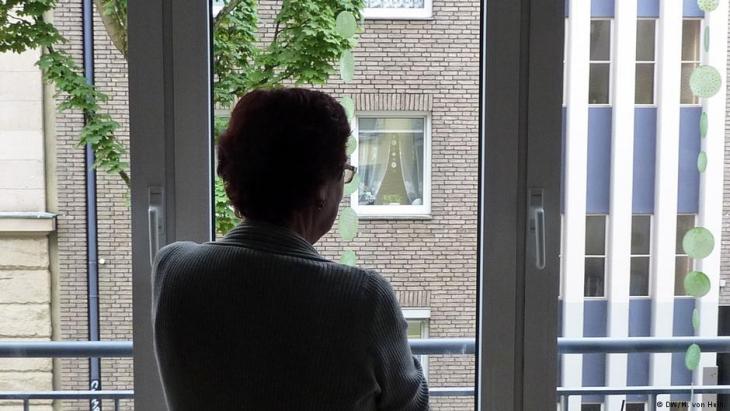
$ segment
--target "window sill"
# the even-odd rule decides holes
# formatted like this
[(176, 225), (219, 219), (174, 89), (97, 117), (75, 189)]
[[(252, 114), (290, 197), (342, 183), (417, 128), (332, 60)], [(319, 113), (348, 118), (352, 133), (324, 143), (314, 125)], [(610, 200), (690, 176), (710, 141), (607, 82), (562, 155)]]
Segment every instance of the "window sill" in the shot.
[(358, 218), (361, 220), (432, 220), (434, 216), (430, 215), (419, 214), (409, 215), (405, 214), (401, 215), (364, 215), (358, 213)]

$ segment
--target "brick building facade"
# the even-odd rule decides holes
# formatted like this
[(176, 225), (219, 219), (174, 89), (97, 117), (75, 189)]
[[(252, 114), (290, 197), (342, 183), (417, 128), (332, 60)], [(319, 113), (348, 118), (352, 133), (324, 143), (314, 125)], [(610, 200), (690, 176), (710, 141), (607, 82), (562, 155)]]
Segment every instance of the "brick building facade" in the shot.
[[(417, 309), (430, 312), (427, 328), (430, 337), (462, 337), (475, 335), (477, 201), (479, 22), (479, 1), (434, 1), (432, 19), (366, 20), (366, 28), (355, 49), (356, 66), (355, 81), (345, 85), (335, 77), (322, 89), (336, 96), (348, 94), (355, 98), (357, 112), (420, 112), (429, 115), (431, 134), (431, 215), (417, 218), (370, 218), (361, 220), (359, 234), (351, 245), (357, 253), (359, 265), (377, 269), (392, 282), (404, 309)], [(55, 327), (61, 340), (83, 340), (87, 338), (86, 236), (84, 170), (84, 153), (75, 145), (83, 123), (79, 113), (59, 113), (55, 119), (55, 145), (58, 210), (57, 250), (58, 274)], [(102, 340), (132, 340), (132, 295), (129, 202), (125, 185), (118, 176), (98, 173), (99, 301)], [(99, 17), (95, 16), (94, 45), (95, 81), (98, 88), (111, 97), (104, 107), (122, 126), (116, 135), (124, 144), (128, 144), (128, 111), (126, 62), (107, 37)], [(434, 356), (427, 361), (430, 386), (471, 386), (474, 382), (474, 357)], [(69, 42), (63, 46), (81, 65), (82, 49), (81, 3), (62, 0), (54, 12), (54, 22)], [(58, 359), (55, 370), (57, 389), (88, 389), (88, 360)], [(124, 389), (132, 386), (132, 362), (125, 360), (102, 360), (102, 384), (105, 389)], [(271, 39), (277, 1), (260, 1), (261, 40)], [(335, 232), (331, 232), (316, 246), (324, 256), (337, 260), (344, 246)], [(473, 409), (473, 397), (433, 399), (434, 409)], [(85, 409), (88, 404), (64, 402), (64, 409)]]

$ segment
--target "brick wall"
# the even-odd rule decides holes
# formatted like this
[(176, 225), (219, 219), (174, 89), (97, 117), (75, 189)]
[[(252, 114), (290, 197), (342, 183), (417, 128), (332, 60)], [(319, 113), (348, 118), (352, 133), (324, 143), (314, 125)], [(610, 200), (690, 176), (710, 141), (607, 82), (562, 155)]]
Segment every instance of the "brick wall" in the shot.
[[(358, 255), (360, 265), (377, 269), (391, 281), (399, 296), (416, 295), (420, 298), (408, 298), (408, 303), (417, 304), (427, 301), (431, 310), (430, 337), (473, 336), (475, 331), (477, 200), (479, 14), (479, 1), (434, 1), (433, 19), (397, 21), (369, 20), (354, 52), (357, 63), (354, 83), (344, 84), (335, 78), (323, 89), (337, 96), (347, 93), (356, 98), (359, 107), (377, 107), (381, 110), (403, 109), (415, 104), (427, 104), (431, 111), (432, 143), (432, 216), (425, 220), (361, 220), (359, 235), (352, 244)], [(77, 113), (63, 113), (57, 117), (59, 167), (57, 171), (59, 204), (58, 241), (59, 245), (61, 330), (63, 339), (83, 339), (87, 338), (86, 317), (86, 296), (84, 176), (83, 152), (74, 146), (83, 120)], [(99, 255), (106, 262), (99, 266), (102, 339), (132, 339), (129, 213), (125, 189), (118, 177), (98, 173)], [(127, 142), (127, 95), (125, 62), (108, 40), (97, 17), (95, 34), (96, 72), (97, 85), (112, 97), (107, 106), (116, 120), (123, 124), (118, 137)], [(434, 356), (428, 361), (431, 386), (471, 386), (474, 381), (474, 357)], [(81, 3), (62, 0), (55, 14), (55, 22), (69, 41), (65, 48), (81, 59)], [(102, 367), (105, 388), (126, 388), (132, 385), (130, 361), (105, 361)], [(60, 374), (64, 389), (85, 388), (88, 378), (87, 361), (62, 360)], [(333, 230), (316, 247), (327, 257), (338, 259), (344, 245)], [(261, 0), (262, 40), (271, 37), (271, 21), (277, 1)], [(473, 409), (473, 398), (433, 399), (434, 409)]]

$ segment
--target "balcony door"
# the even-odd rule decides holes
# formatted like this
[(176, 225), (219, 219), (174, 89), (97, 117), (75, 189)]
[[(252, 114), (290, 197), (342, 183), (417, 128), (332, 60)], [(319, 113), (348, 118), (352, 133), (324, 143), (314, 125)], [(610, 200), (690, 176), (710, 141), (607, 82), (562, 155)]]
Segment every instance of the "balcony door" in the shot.
[[(481, 9), (479, 177), (479, 201), (477, 261), (477, 358), (474, 409), (490, 411), (551, 409), (556, 400), (557, 362), (557, 319), (561, 136), (561, 91), (564, 0), (483, 0)], [(150, 316), (151, 279), (150, 260), (157, 248), (177, 240), (208, 241), (213, 238), (212, 201), (212, 145), (210, 3), (202, 0), (129, 0), (129, 65), (132, 185), (132, 234), (134, 305), (134, 338), (135, 410), (164, 410), (164, 400), (154, 357)], [(433, 1), (434, 19), (439, 20), (439, 1)]]

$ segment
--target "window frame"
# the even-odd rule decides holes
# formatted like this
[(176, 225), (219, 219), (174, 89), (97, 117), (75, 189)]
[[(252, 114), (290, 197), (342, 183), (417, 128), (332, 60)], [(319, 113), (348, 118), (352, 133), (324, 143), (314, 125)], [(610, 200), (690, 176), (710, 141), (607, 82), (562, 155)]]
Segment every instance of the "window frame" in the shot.
[(424, 8), (373, 8), (365, 7), (363, 10), (363, 15), (366, 20), (429, 20), (433, 19), (433, 7), (432, 0), (424, 0)]
[[(589, 53), (588, 71), (589, 81), (588, 90), (590, 94), (590, 79), (591, 66), (594, 64), (608, 64), (609, 68), (608, 73), (609, 73), (608, 92), (608, 103), (590, 103), (590, 95), (588, 97), (588, 107), (613, 107), (613, 94), (615, 65), (613, 61), (614, 57), (615, 35), (615, 22), (613, 17), (590, 17), (590, 23), (597, 21), (609, 21), (609, 33), (610, 37), (609, 42), (609, 60), (592, 60), (590, 56), (590, 49)], [(564, 83), (564, 89), (566, 86), (564, 81)]]
[[(405, 320), (407, 321), (422, 321), (421, 338), (429, 338), (430, 334), (430, 325), (431, 309), (426, 307), (419, 307), (415, 308), (402, 308), (401, 310)], [(423, 371), (424, 376), (428, 381), (428, 373), (429, 355), (418, 355)]]
[(701, 97), (694, 96), (697, 100), (697, 103), (681, 103), (682, 86), (681, 77), (682, 66), (689, 63), (701, 65), (705, 55), (703, 44), (704, 29), (705, 25), (704, 18), (700, 17), (682, 17), (682, 27), (685, 21), (699, 21), (699, 29), (698, 42), (699, 54), (698, 60), (684, 60), (682, 57), (682, 52), (683, 44), (680, 44), (680, 82), (679, 86), (680, 90), (680, 107), (701, 107), (702, 105)]
[[(633, 217), (642, 216), (649, 217), (649, 254), (633, 254), (631, 249), (634, 244), (629, 244), (630, 256), (630, 266), (631, 264), (631, 260), (635, 257), (645, 257), (649, 258), (649, 269), (647, 274), (648, 278), (647, 287), (647, 295), (631, 295), (631, 290), (629, 287), (629, 299), (651, 299), (652, 295), (651, 294), (653, 279), (651, 274), (652, 270), (652, 264), (653, 260), (651, 252), (654, 239), (652, 235), (655, 221), (653, 214), (632, 214), (632, 224), (633, 222)], [(629, 283), (631, 280), (631, 273), (629, 273)], [(632, 234), (633, 232), (633, 223), (632, 225)]]
[(359, 152), (360, 148), (359, 123), (359, 118), (414, 118), (418, 117), (424, 119), (423, 187), (423, 205), (359, 205), (359, 188), (350, 195), (350, 205), (360, 218), (365, 219), (431, 219), (432, 183), (431, 173), (432, 167), (432, 153), (431, 122), (432, 116), (430, 112), (422, 111), (356, 111), (351, 126), (354, 135), (357, 140), (357, 147), (350, 157), (350, 163), (354, 166), (359, 167)]
[[(637, 17), (637, 30), (638, 28), (638, 21), (645, 20), (650, 21), (654, 21), (654, 47), (653, 60), (649, 61), (643, 60), (638, 60), (635, 56), (635, 69), (641, 64), (647, 64), (651, 63), (653, 66), (652, 99), (652, 103), (636, 103), (636, 97), (634, 97), (634, 105), (637, 107), (657, 107), (657, 65), (657, 53), (659, 45), (658, 36), (658, 27), (659, 19), (656, 17)], [(637, 37), (637, 49), (638, 47), (638, 35)], [(635, 94), (636, 92), (636, 84), (635, 87)]]
[[(693, 296), (686, 294), (678, 294), (677, 285), (676, 262), (679, 257), (687, 257), (689, 260), (689, 270), (691, 271), (695, 269), (696, 265), (696, 260), (691, 258), (685, 253), (678, 253), (676, 249), (674, 254), (675, 262), (675, 274), (674, 283), (675, 281), (674, 297), (675, 299), (680, 298), (694, 298)], [(698, 215), (694, 213), (677, 213), (676, 218), (678, 222), (680, 216), (689, 216), (693, 217), (693, 220), (691, 226), (696, 228), (698, 219)], [(675, 224), (675, 236), (677, 230)]]
[[(588, 258), (603, 258), (603, 292), (601, 296), (589, 296), (585, 295), (585, 282), (586, 274), (584, 269), (584, 300), (607, 300), (608, 297), (606, 288), (607, 282), (607, 268), (608, 252), (607, 254), (609, 237), (608, 224), (608, 214), (592, 213), (585, 213), (586, 220), (589, 218), (587, 217), (602, 217), (604, 225), (604, 244), (603, 255), (584, 253), (583, 260), (584, 258), (584, 265)], [(586, 231), (586, 236), (585, 234), (586, 242), (588, 236)], [(588, 226), (586, 221), (586, 225), (586, 227)]]

